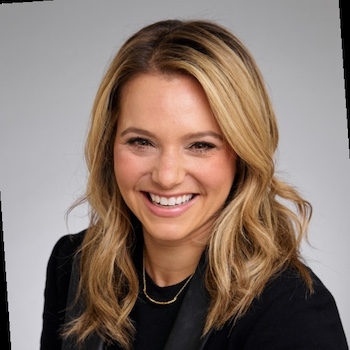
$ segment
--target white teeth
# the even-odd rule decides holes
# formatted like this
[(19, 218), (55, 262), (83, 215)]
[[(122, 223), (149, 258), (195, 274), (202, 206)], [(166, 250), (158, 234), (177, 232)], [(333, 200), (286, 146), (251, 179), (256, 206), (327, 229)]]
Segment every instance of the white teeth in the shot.
[(167, 205), (172, 206), (176, 204), (176, 198), (174, 197), (172, 197), (168, 199), (168, 201)]
[(179, 205), (183, 204), (187, 202), (193, 198), (193, 195), (186, 195), (175, 197), (169, 197), (169, 198), (156, 195), (149, 193), (150, 196), (152, 201), (155, 203), (165, 206), (172, 206)]
[(167, 198), (163, 197), (161, 197), (160, 200), (160, 204), (163, 205), (168, 205), (168, 201)]
[(178, 205), (182, 203), (182, 197), (177, 197), (176, 202), (177, 206)]

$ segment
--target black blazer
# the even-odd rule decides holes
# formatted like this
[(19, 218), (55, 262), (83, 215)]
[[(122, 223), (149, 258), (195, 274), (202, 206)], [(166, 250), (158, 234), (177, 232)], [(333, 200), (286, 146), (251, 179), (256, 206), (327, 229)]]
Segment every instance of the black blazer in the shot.
[[(310, 296), (307, 292), (306, 288), (299, 275), (294, 270), (288, 269), (271, 281), (266, 287), (260, 298), (255, 300), (246, 314), (233, 326), (229, 322), (220, 330), (212, 331), (200, 348), (206, 350), (230, 349), (235, 350), (312, 350), (349, 350), (334, 298), (315, 274), (311, 270), (315, 292)], [(64, 322), (68, 291), (74, 253), (80, 245), (84, 236), (84, 231), (78, 234), (64, 236), (56, 243), (48, 263), (43, 318), (43, 326), (41, 338), (41, 350), (61, 350), (62, 344), (58, 331)]]

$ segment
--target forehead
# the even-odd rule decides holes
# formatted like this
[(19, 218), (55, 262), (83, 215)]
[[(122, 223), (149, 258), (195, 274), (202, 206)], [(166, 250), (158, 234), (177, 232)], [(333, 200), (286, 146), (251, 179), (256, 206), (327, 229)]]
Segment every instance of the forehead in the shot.
[(172, 87), (174, 91), (176, 87), (179, 87), (179, 90), (186, 91), (190, 88), (192, 90), (196, 90), (198, 94), (205, 96), (204, 90), (200, 84), (197, 79), (188, 74), (172, 73), (163, 73), (155, 71), (156, 72), (144, 73), (139, 73), (130, 78), (125, 84), (122, 88), (121, 93), (121, 102), (124, 102), (126, 98), (136, 98), (144, 96), (149, 96), (155, 92), (154, 89), (149, 89), (155, 86), (158, 88), (162, 87), (163, 89), (158, 89), (158, 95), (162, 94), (164, 88), (167, 88), (167, 92), (171, 92), (170, 88)]
[(122, 91), (120, 103), (119, 123), (126, 124), (135, 122), (139, 123), (154, 122), (165, 124), (179, 123), (185, 126), (197, 123), (199, 127), (203, 125), (218, 129), (216, 120), (213, 114), (206, 95), (202, 87), (196, 79), (190, 76), (183, 75), (143, 74), (139, 74), (133, 78), (127, 83)]

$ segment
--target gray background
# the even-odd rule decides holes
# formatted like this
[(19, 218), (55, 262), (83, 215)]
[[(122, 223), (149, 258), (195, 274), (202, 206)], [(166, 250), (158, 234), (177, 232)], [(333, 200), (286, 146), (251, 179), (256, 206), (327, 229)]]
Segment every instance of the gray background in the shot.
[(11, 333), (13, 349), (36, 350), (39, 343), (46, 264), (54, 244), (61, 235), (83, 229), (87, 223), (85, 208), (74, 211), (67, 224), (64, 217), (66, 209), (83, 191), (86, 178), (86, 172), (82, 152), (91, 106), (100, 81), (109, 61), (122, 42), (137, 29), (156, 20), (175, 17), (212, 19), (228, 27), (238, 35), (253, 53), (265, 77), (279, 120), (281, 141), (278, 156), (278, 169), (282, 177), (297, 186), (305, 197), (314, 204), (314, 215), (310, 231), (310, 241), (313, 247), (305, 245), (303, 250), (307, 260), (335, 297), (348, 338), (350, 338), (349, 228), (350, 218), (350, 167), (347, 131), (338, 0), (180, 0), (174, 1), (56, 0), (52, 2), (0, 5), (0, 189), (2, 193), (6, 262)]

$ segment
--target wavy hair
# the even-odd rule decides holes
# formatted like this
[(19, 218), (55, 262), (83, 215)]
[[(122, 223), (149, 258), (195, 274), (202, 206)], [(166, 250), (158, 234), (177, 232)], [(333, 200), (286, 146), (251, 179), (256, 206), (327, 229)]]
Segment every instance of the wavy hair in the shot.
[(134, 328), (129, 316), (137, 300), (139, 284), (132, 258), (135, 236), (130, 213), (123, 199), (116, 183), (113, 167), (113, 147), (120, 108), (120, 97), (124, 86), (135, 75), (143, 73), (190, 75), (198, 80), (206, 94), (215, 118), (227, 143), (237, 153), (238, 165), (237, 174), (225, 207), (217, 219), (208, 239), (208, 262), (205, 280), (211, 299), (203, 335), (213, 328), (219, 329), (228, 321), (235, 321), (245, 313), (254, 299), (259, 296), (270, 279), (287, 266), (294, 267), (303, 277), (311, 292), (312, 282), (307, 269), (302, 262), (299, 252), (301, 240), (306, 234), (312, 210), (311, 205), (300, 196), (296, 190), (275, 176), (274, 156), (278, 142), (278, 131), (274, 112), (260, 72), (253, 58), (243, 44), (227, 29), (210, 21), (196, 20), (189, 21), (167, 20), (152, 24), (140, 30), (128, 39), (120, 49), (110, 64), (97, 93), (92, 112), (91, 123), (85, 150), (89, 175), (85, 199), (89, 204), (91, 221), (81, 249), (80, 280), (79, 294), (83, 299), (85, 307), (83, 313), (68, 325), (65, 334), (75, 336), (80, 343), (94, 331), (107, 341), (117, 341), (125, 349), (131, 349)]

